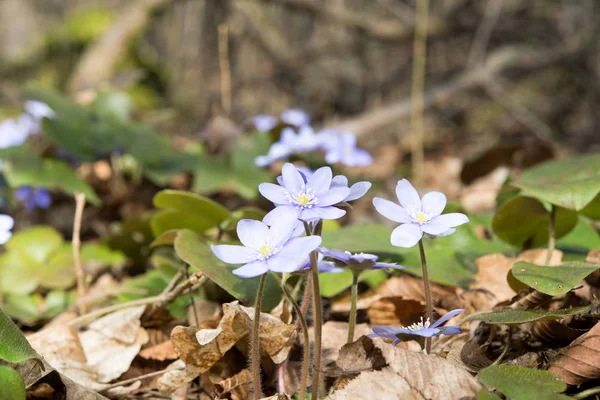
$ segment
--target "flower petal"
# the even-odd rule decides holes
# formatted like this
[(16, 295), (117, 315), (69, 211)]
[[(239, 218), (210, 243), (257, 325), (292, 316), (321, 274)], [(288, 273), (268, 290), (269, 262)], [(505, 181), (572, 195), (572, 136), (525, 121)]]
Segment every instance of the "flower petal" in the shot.
[(298, 218), (304, 221), (312, 219), (316, 219), (331, 220), (337, 219), (343, 217), (347, 212), (332, 206), (327, 206), (325, 207), (319, 207), (310, 209), (306, 209), (302, 210)]
[(333, 262), (325, 261), (321, 261), (319, 262), (318, 263), (318, 269), (319, 273), (342, 273), (346, 271), (343, 268), (337, 267), (335, 263)]
[(301, 174), (293, 164), (289, 163), (285, 163), (282, 169), (282, 176), (285, 188), (288, 192), (292, 193), (296, 193), (300, 191), (304, 184), (304, 181)]
[(451, 228), (446, 231), (440, 234), (439, 234), (435, 236), (441, 237), (448, 236), (454, 233), (456, 230), (455, 228)]
[(410, 223), (411, 220), (407, 213), (405, 209), (399, 205), (390, 201), (381, 198), (375, 197), (373, 200), (373, 204), (375, 208), (380, 214), (389, 219), (395, 222), (402, 223)]
[(351, 186), (349, 195), (344, 199), (345, 202), (355, 200), (364, 196), (368, 191), (371, 187), (372, 185), (371, 183), (366, 181), (361, 181), (363, 182), (358, 182)]
[(318, 196), (318, 207), (326, 206), (330, 206), (338, 203), (344, 201), (350, 192), (350, 188), (346, 187), (335, 187)]
[(286, 213), (272, 223), (268, 234), (267, 243), (273, 248), (277, 248), (286, 244), (290, 239), (295, 230), (297, 218), (295, 214), (291, 213)]
[(429, 223), (421, 225), (421, 229), (426, 233), (433, 236), (438, 236), (448, 231), (449, 228), (445, 225), (443, 225), (436, 223)]
[(346, 187), (348, 186), (348, 178), (343, 175), (337, 175), (332, 178), (332, 182), (331, 183), (330, 188), (339, 187), (339, 186)]
[(440, 329), (444, 335), (451, 335), (458, 334), (462, 333), (462, 328), (459, 326), (448, 326), (446, 327), (441, 327)]
[(280, 117), (282, 121), (290, 125), (293, 125), (299, 127), (310, 123), (310, 117), (307, 113), (302, 110), (298, 109), (288, 109), (281, 114)]
[(400, 265), (399, 265), (395, 263), (387, 263), (377, 262), (373, 267), (373, 269), (385, 269), (389, 268), (400, 269), (404, 269), (408, 267)]
[(10, 230), (13, 228), (14, 224), (14, 220), (11, 216), (2, 214), (0, 214), (0, 230)]
[(417, 244), (422, 237), (423, 233), (421, 229), (418, 225), (414, 224), (403, 224), (398, 227), (392, 232), (391, 237), (391, 244), (398, 247), (410, 248)]
[(307, 189), (312, 189), (315, 193), (320, 194), (329, 190), (331, 184), (332, 178), (332, 172), (331, 168), (327, 167), (322, 167), (315, 171), (315, 172), (308, 180), (306, 185)]
[(215, 256), (225, 263), (234, 264), (239, 264), (250, 263), (256, 259), (256, 253), (247, 247), (235, 245), (211, 245), (211, 248)]
[(438, 327), (443, 324), (450, 319), (459, 314), (465, 312), (465, 309), (456, 309), (451, 311), (450, 311), (430, 325), (430, 327), (434, 328)]
[(275, 208), (265, 215), (263, 222), (270, 226), (274, 224), (276, 220), (283, 218), (287, 215), (292, 215), (298, 218), (299, 214), (299, 209), (293, 206), (280, 205)]
[(236, 230), (238, 237), (243, 245), (246, 247), (256, 251), (260, 251), (261, 246), (267, 243), (267, 239), (269, 234), (269, 227), (264, 223), (259, 221), (248, 219), (243, 219), (238, 222)]
[(444, 214), (434, 218), (430, 221), (433, 223), (443, 225), (449, 228), (452, 228), (469, 222), (469, 218), (465, 214), (459, 213), (451, 213), (447, 214)]
[(277, 124), (277, 120), (275, 117), (268, 115), (258, 115), (250, 119), (252, 120), (257, 130), (264, 132), (267, 132), (274, 128)]
[(446, 197), (443, 193), (434, 191), (433, 192), (429, 192), (424, 195), (421, 201), (422, 205), (422, 211), (427, 214), (431, 216), (439, 216), (445, 208), (447, 201)]
[(320, 245), (322, 240), (319, 236), (310, 236), (306, 237), (300, 237), (289, 240), (279, 252), (277, 256), (288, 258), (296, 259), (296, 260), (304, 258), (311, 252), (316, 249)]
[(330, 164), (334, 164), (338, 163), (341, 159), (341, 152), (336, 148), (329, 150), (325, 155), (325, 159), (326, 163)]
[(329, 249), (324, 247), (320, 247), (317, 251), (327, 257), (329, 257), (346, 263), (351, 259), (352, 255), (341, 250), (333, 249)]
[(388, 326), (373, 326), (372, 329), (375, 335), (382, 337), (390, 338), (395, 339), (397, 333), (403, 333), (398, 331), (403, 328), (399, 328)]
[(263, 274), (268, 271), (267, 264), (264, 260), (259, 260), (243, 265), (243, 266), (232, 271), (233, 274), (239, 276), (243, 278), (250, 278), (258, 276)]
[(421, 208), (421, 201), (418, 193), (409, 181), (405, 179), (401, 179), (403, 180), (398, 181), (396, 188), (396, 194), (399, 201), (400, 205), (406, 209), (411, 210), (415, 210), (419, 211)]
[(266, 260), (267, 265), (269, 270), (273, 272), (285, 273), (289, 273), (294, 272), (299, 270), (299, 265), (298, 260), (294, 258), (284, 257), (279, 254), (271, 257)]
[(369, 165), (373, 162), (373, 158), (366, 150), (362, 149), (355, 149), (350, 153), (344, 153), (344, 154), (341, 160), (342, 164), (353, 167), (361, 167)]
[(430, 327), (429, 328), (425, 328), (419, 329), (411, 333), (414, 335), (425, 337), (431, 337), (440, 335), (443, 332), (439, 329)]
[(284, 187), (279, 186), (272, 183), (261, 183), (258, 187), (259, 192), (267, 199), (275, 204), (288, 204), (289, 200), (287, 196), (287, 192)]

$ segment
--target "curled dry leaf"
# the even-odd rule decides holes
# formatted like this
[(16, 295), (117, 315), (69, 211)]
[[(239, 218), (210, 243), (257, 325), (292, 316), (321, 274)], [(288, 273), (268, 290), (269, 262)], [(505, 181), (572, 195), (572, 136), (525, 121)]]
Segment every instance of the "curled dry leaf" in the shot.
[(250, 370), (246, 368), (233, 376), (220, 382), (215, 384), (215, 391), (219, 398), (225, 398), (233, 400), (243, 400), (249, 398), (251, 388), (252, 376)]
[[(253, 317), (254, 309), (241, 306), (237, 301), (223, 305), (223, 317), (216, 329), (201, 329), (179, 326), (174, 328), (171, 335), (173, 347), (185, 365), (188, 372), (176, 371), (169, 372), (159, 379), (159, 390), (164, 393), (171, 393), (175, 390), (209, 369), (224, 356), (224, 354), (243, 338), (249, 335)], [(269, 314), (261, 313), (261, 319), (259, 335), (261, 343), (261, 350), (277, 364), (286, 359), (295, 339), (296, 324), (289, 325), (284, 323), (279, 319)]]
[(387, 365), (378, 371), (362, 371), (359, 376), (352, 380), (342, 389), (336, 391), (326, 399), (330, 400), (349, 399), (434, 399), (454, 399), (475, 397), (481, 388), (477, 380), (466, 371), (438, 356), (409, 351), (396, 346), (391, 346), (378, 338), (374, 340), (363, 336), (357, 341), (342, 348), (338, 362), (339, 368), (357, 370), (356, 366), (378, 368)]
[(473, 283), (469, 287), (473, 290), (477, 289), (491, 293), (494, 299), (484, 308), (478, 308), (479, 310), (484, 309), (490, 309), (498, 303), (509, 300), (517, 293), (509, 286), (507, 279), (507, 275), (517, 259), (504, 256), (503, 254), (488, 254), (477, 259), (476, 264), (478, 271)]
[(579, 385), (593, 379), (600, 377), (600, 323), (597, 323), (592, 329), (574, 341), (567, 347), (561, 351), (557, 357), (549, 364), (548, 370), (554, 373), (564, 380), (567, 384), (574, 385)]
[(146, 306), (141, 306), (115, 312), (97, 320), (90, 324), (88, 330), (79, 334), (67, 325), (59, 325), (43, 330), (28, 337), (29, 342), (36, 351), (43, 356), (52, 367), (62, 374), (83, 386), (96, 390), (101, 390), (107, 387), (106, 383), (118, 378), (122, 374), (129, 369), (131, 363), (140, 350), (143, 344), (147, 342), (148, 336), (145, 330), (141, 327), (140, 318)]
[(177, 354), (174, 349), (171, 340), (166, 341), (144, 349), (140, 351), (139, 356), (145, 359), (156, 360), (158, 361), (173, 360), (177, 359)]
[[(348, 328), (348, 322), (329, 321), (322, 325), (322, 362), (325, 366), (336, 361), (340, 350), (347, 342)], [(372, 333), (371, 328), (366, 324), (357, 324), (355, 328), (355, 339), (368, 334)], [(309, 328), (310, 341), (314, 341), (314, 332), (313, 328)]]
[(406, 300), (401, 297), (387, 297), (379, 300), (373, 303), (368, 310), (367, 314), (371, 325), (379, 325), (408, 326), (419, 321), (423, 314), (424, 306), (420, 301), (412, 300)]

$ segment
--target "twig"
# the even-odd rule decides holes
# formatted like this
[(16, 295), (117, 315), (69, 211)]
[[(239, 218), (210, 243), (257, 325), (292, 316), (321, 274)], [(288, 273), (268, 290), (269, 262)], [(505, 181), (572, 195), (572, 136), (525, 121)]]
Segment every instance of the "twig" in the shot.
[(485, 52), (492, 33), (499, 19), (503, 5), (504, 0), (492, 0), (487, 3), (483, 19), (479, 25), (476, 32), (467, 61), (467, 65), (469, 68), (484, 61)]
[[(75, 201), (76, 205), (73, 229), (72, 244), (73, 260), (75, 269), (77, 284), (77, 293), (78, 299), (84, 299), (87, 293), (85, 278), (85, 273), (82, 266), (80, 254), (80, 248), (81, 242), (80, 238), (82, 219), (86, 199), (84, 193), (77, 193), (75, 196)], [(77, 303), (79, 314), (82, 315), (86, 313), (86, 304), (82, 301)]]
[(417, 0), (417, 6), (413, 55), (411, 97), (412, 102), (411, 121), (412, 149), (412, 166), (413, 178), (417, 186), (421, 186), (423, 182), (424, 170), (424, 149), (423, 145), (424, 127), (424, 91), (426, 68), (427, 35), (428, 25), (429, 0)]
[(219, 60), (221, 83), (221, 105), (225, 116), (229, 117), (231, 113), (232, 98), (231, 73), (229, 54), (229, 31), (227, 23), (221, 23), (218, 28), (218, 38)]
[[(195, 305), (195, 301), (193, 295), (193, 291), (191, 287), (188, 290), (189, 295), (194, 317), (195, 322), (195, 326), (198, 327), (199, 325), (199, 318), (197, 310)], [(181, 269), (185, 272), (186, 279), (189, 279), (188, 268), (187, 264)]]
[(179, 370), (183, 370), (185, 368), (167, 368), (162, 370), (149, 373), (136, 377), (117, 382), (111, 385), (100, 390), (99, 393), (102, 393), (114, 388), (121, 386), (127, 385), (141, 380), (159, 375), (164, 374), (171, 371)]

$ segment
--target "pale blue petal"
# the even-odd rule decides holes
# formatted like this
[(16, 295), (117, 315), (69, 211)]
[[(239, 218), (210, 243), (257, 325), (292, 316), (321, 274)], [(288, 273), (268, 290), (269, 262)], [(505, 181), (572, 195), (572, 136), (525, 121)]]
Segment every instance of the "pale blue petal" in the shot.
[(257, 115), (251, 119), (255, 126), (258, 131), (267, 132), (274, 128), (277, 124), (277, 120), (275, 117), (268, 115)]
[(440, 328), (443, 334), (446, 335), (451, 335), (458, 334), (462, 333), (462, 328), (458, 326), (446, 326), (448, 327), (444, 327)]
[(375, 197), (373, 200), (373, 204), (375, 208), (380, 214), (389, 219), (395, 222), (402, 223), (410, 223), (411, 220), (407, 213), (405, 209), (399, 205), (390, 201), (381, 198)]
[(341, 158), (341, 152), (336, 148), (333, 149), (328, 151), (325, 155), (325, 162), (332, 165), (337, 163), (340, 162)]
[(397, 184), (396, 189), (396, 194), (399, 201), (400, 205), (406, 209), (411, 210), (421, 210), (421, 201), (418, 193), (409, 181), (405, 179), (401, 179)]
[(307, 189), (311, 189), (318, 195), (329, 190), (331, 184), (332, 178), (332, 172), (331, 168), (327, 167), (322, 167), (315, 171), (315, 172), (308, 180), (306, 184)]
[(276, 178), (277, 183), (281, 186), (284, 186), (283, 179), (281, 175)]
[(248, 219), (243, 219), (238, 222), (236, 230), (238, 237), (243, 245), (255, 251), (260, 251), (260, 248), (267, 243), (267, 239), (269, 234), (269, 229), (265, 223), (259, 221)]
[(443, 324), (450, 319), (459, 314), (465, 312), (465, 309), (456, 309), (451, 311), (450, 311), (433, 323), (431, 325), (432, 328), (438, 327)]
[(348, 196), (350, 192), (350, 188), (346, 187), (338, 187), (331, 189), (326, 192), (322, 194), (318, 195), (318, 207), (329, 206), (339, 203), (345, 200), (347, 196)]
[(243, 246), (233, 245), (211, 245), (211, 248), (215, 256), (225, 263), (234, 264), (242, 264), (249, 263), (256, 260), (256, 253), (252, 250), (248, 248)]
[(423, 233), (421, 229), (418, 225), (414, 224), (403, 224), (398, 227), (392, 232), (391, 237), (391, 244), (398, 247), (410, 248), (417, 244), (422, 237)]
[(12, 234), (10, 231), (0, 231), (0, 245), (4, 244), (5, 243), (11, 238)]
[(290, 202), (287, 196), (287, 191), (281, 186), (270, 183), (261, 183), (258, 187), (259, 192), (267, 199), (275, 204), (286, 204)]
[(294, 194), (300, 191), (304, 185), (304, 181), (301, 174), (298, 170), (293, 164), (289, 163), (285, 163), (282, 169), (282, 175), (285, 187), (290, 193)]
[(299, 270), (299, 265), (297, 259), (288, 257), (284, 257), (278, 254), (267, 259), (266, 262), (269, 270), (274, 272), (285, 273), (289, 273), (294, 272)]
[(438, 223), (431, 222), (426, 224), (421, 225), (421, 229), (426, 233), (433, 236), (438, 236), (448, 231), (449, 227), (445, 225), (438, 224)]
[(276, 248), (285, 245), (291, 237), (294, 232), (296, 225), (297, 218), (295, 214), (289, 212), (284, 214), (279, 218), (272, 223), (268, 234), (268, 238), (267, 242), (271, 247)]
[(288, 241), (283, 247), (277, 255), (278, 257), (291, 258), (298, 260), (303, 258), (307, 256), (310, 252), (316, 249), (321, 243), (321, 238), (318, 236), (310, 236), (306, 237), (300, 237), (294, 238)]
[(14, 224), (14, 220), (11, 216), (2, 214), (0, 214), (0, 230), (10, 230), (13, 228)]
[[(330, 188), (339, 187), (348, 187), (348, 178), (342, 175), (337, 175), (332, 178), (332, 182), (331, 183)], [(353, 186), (353, 187), (357, 185), (358, 183), (354, 185)], [(364, 182), (359, 182), (362, 183)]]
[(372, 156), (364, 149), (355, 149), (349, 153), (345, 153), (341, 160), (344, 165), (354, 167), (363, 167), (372, 164), (373, 160)]
[(403, 329), (389, 326), (373, 326), (372, 329), (375, 335), (388, 338), (396, 339), (396, 335), (399, 333), (403, 333), (404, 332), (399, 332)]
[(343, 200), (347, 202), (355, 200), (360, 198), (364, 196), (368, 191), (371, 187), (372, 185), (371, 183), (366, 181), (361, 181), (363, 182), (358, 182), (353, 185), (350, 189), (349, 195)]
[(299, 218), (300, 220), (307, 221), (312, 219), (316, 219), (331, 220), (338, 219), (342, 217), (346, 214), (346, 210), (339, 209), (333, 206), (327, 206), (325, 207), (320, 207), (309, 209), (305, 209), (301, 211)]
[(447, 201), (446, 197), (442, 192), (429, 192), (424, 195), (421, 201), (422, 203), (422, 211), (432, 216), (439, 216), (445, 208)]
[(270, 226), (274, 224), (278, 220), (285, 217), (287, 215), (293, 215), (297, 219), (299, 215), (300, 210), (294, 206), (279, 205), (268, 213), (267, 213), (263, 219), (263, 222)]
[(290, 125), (293, 125), (299, 127), (306, 125), (310, 123), (310, 117), (307, 113), (302, 110), (298, 109), (288, 109), (282, 113), (280, 117), (282, 121)]
[(265, 155), (261, 156), (257, 156), (254, 160), (255, 165), (259, 167), (265, 167), (271, 164), (274, 160), (273, 160), (268, 156)]
[(443, 225), (449, 228), (453, 228), (466, 223), (469, 222), (469, 218), (465, 214), (459, 213), (450, 213), (448, 214), (441, 215), (432, 219), (431, 222), (437, 224)]
[(335, 263), (327, 261), (322, 261), (318, 263), (318, 269), (319, 273), (342, 273), (346, 271), (343, 268), (337, 267)]
[(246, 264), (243, 266), (232, 271), (233, 275), (239, 276), (243, 278), (250, 278), (258, 276), (263, 274), (268, 271), (267, 263), (263, 260), (259, 260)]
[(455, 228), (451, 228), (446, 231), (440, 234), (439, 234), (435, 236), (441, 237), (448, 236), (454, 233), (456, 230)]
[(352, 255), (344, 251), (335, 249), (329, 249), (324, 247), (320, 247), (318, 250), (323, 256), (333, 258), (342, 262), (346, 263), (351, 259)]
[(395, 263), (387, 263), (377, 262), (373, 268), (374, 269), (385, 269), (389, 268), (400, 269), (404, 269), (408, 267), (400, 265), (399, 265)]
[(416, 331), (410, 333), (413, 335), (424, 337), (431, 337), (440, 335), (442, 333), (440, 329), (434, 328), (428, 327), (430, 328), (423, 328)]

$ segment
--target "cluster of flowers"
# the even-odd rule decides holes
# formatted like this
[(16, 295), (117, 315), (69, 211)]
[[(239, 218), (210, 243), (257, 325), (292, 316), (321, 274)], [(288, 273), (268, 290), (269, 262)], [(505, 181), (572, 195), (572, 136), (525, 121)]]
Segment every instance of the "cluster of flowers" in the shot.
[(293, 154), (304, 153), (321, 150), (325, 153), (325, 161), (330, 164), (340, 163), (347, 166), (365, 166), (371, 164), (373, 159), (367, 151), (357, 148), (356, 137), (353, 133), (337, 129), (324, 129), (316, 133), (310, 126), (310, 117), (302, 111), (297, 109), (291, 109), (282, 113), (279, 119), (268, 115), (261, 115), (254, 117), (252, 121), (257, 129), (264, 132), (268, 132), (280, 124), (286, 125), (281, 132), (280, 140), (271, 145), (267, 155), (258, 156), (255, 160), (255, 165), (262, 167), (267, 166), (278, 160), (286, 159)]
[[(41, 123), (44, 118), (55, 118), (55, 112), (45, 103), (38, 101), (26, 101), (24, 104), (24, 112), (16, 119), (6, 119), (0, 123), (0, 149), (18, 146), (22, 145), (30, 136), (40, 133), (41, 129)], [(15, 192), (15, 199), (22, 204), (26, 210), (32, 210), (36, 208), (48, 208), (51, 203), (51, 196), (48, 188), (35, 188), (31, 186), (24, 186), (19, 188)], [(0, 159), (0, 170), (2, 163)]]
[[(232, 272), (240, 277), (249, 278), (264, 274), (269, 271), (281, 273), (296, 273), (310, 268), (309, 254), (318, 250), (320, 257), (318, 268), (320, 272), (341, 272), (340, 267), (346, 267), (358, 273), (367, 269), (406, 268), (395, 264), (378, 262), (378, 256), (371, 254), (354, 254), (341, 250), (331, 250), (321, 246), (321, 238), (315, 235), (303, 236), (303, 223), (314, 226), (319, 220), (336, 220), (347, 213), (339, 205), (363, 197), (372, 185), (368, 182), (360, 182), (348, 188), (348, 179), (342, 175), (333, 177), (330, 167), (323, 167), (313, 173), (289, 163), (283, 165), (282, 176), (277, 178), (278, 184), (264, 183), (259, 186), (259, 192), (276, 206), (262, 221), (242, 220), (238, 223), (237, 233), (242, 245), (216, 245), (211, 248), (218, 259), (231, 264), (244, 264)], [(380, 198), (373, 199), (374, 206), (383, 216), (401, 224), (392, 232), (391, 243), (400, 247), (412, 247), (426, 234), (431, 237), (450, 235), (457, 226), (465, 223), (469, 220), (464, 214), (454, 213), (440, 215), (446, 205), (446, 197), (440, 192), (430, 192), (421, 199), (415, 189), (406, 179), (398, 182), (396, 192), (400, 205)], [(429, 337), (441, 334), (455, 334), (460, 332), (460, 327), (439, 327), (448, 319), (465, 310), (455, 310), (433, 323), (428, 321), (405, 328), (373, 327), (376, 335), (398, 339), (406, 334)]]

